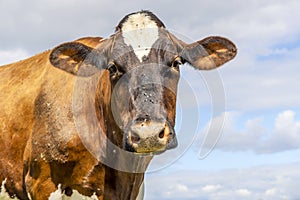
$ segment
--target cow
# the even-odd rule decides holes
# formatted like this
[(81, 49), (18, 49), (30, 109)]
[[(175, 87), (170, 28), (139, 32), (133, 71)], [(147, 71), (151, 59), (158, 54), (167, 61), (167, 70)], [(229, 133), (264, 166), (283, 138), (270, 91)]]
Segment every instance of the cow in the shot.
[(187, 63), (197, 70), (210, 70), (218, 67), (234, 58), (237, 52), (235, 45), (228, 39), (217, 36), (211, 36), (190, 44), (185, 43), (168, 31), (162, 21), (150, 11), (139, 11), (125, 16), (118, 24), (114, 33), (109, 38), (87, 37), (62, 44), (54, 48), (24, 60), (0, 67), (0, 147), (0, 178), (7, 193), (12, 197), (27, 200), (46, 200), (59, 188), (64, 195), (70, 196), (75, 192), (97, 199), (110, 199), (131, 200), (136, 199), (143, 181), (145, 171), (152, 157), (176, 147), (178, 143), (174, 129), (176, 112), (176, 94), (181, 65)]

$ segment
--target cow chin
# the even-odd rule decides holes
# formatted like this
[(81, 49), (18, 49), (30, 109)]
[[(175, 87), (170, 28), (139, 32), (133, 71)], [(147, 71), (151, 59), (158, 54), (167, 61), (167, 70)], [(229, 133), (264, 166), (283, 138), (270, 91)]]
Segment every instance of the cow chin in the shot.
[(132, 124), (128, 129), (124, 135), (124, 149), (128, 151), (133, 152), (140, 154), (158, 154), (162, 153), (167, 150), (177, 147), (177, 141), (175, 133), (173, 127), (170, 126), (168, 122), (160, 121), (149, 121), (151, 122), (143, 121), (139, 121)]

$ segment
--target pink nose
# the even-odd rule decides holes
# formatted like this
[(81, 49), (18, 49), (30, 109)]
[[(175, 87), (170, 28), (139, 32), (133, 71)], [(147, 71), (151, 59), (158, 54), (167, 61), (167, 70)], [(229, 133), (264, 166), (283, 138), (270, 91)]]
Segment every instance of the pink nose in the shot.
[(152, 121), (141, 121), (143, 122), (138, 122), (133, 124), (130, 128), (128, 135), (128, 142), (135, 152), (140, 153), (161, 152), (166, 150), (167, 149), (175, 148), (177, 146), (177, 142), (174, 131), (173, 130), (166, 122)]

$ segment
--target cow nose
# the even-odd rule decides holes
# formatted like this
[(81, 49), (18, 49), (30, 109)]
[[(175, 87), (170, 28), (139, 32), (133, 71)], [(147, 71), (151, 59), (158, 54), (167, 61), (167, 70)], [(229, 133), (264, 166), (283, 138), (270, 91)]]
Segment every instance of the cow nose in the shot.
[(141, 122), (137, 122), (132, 125), (128, 134), (128, 138), (127, 142), (132, 148), (135, 152), (139, 153), (162, 152), (168, 149), (174, 148), (177, 146), (177, 142), (174, 131), (167, 122), (159, 121), (146, 121), (146, 120)]

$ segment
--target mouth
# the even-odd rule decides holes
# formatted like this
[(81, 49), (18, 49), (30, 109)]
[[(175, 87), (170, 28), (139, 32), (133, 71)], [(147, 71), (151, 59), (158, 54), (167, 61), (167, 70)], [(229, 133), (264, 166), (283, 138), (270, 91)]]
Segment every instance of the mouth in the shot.
[(137, 141), (133, 142), (128, 140), (126, 140), (124, 144), (124, 149), (127, 151), (132, 152), (138, 154), (160, 154), (166, 151), (167, 149), (165, 145), (159, 145), (159, 146), (151, 144), (151, 141), (146, 141), (140, 142), (142, 141), (135, 142)]
[(156, 149), (138, 148), (134, 148), (133, 145), (131, 145), (127, 143), (125, 143), (124, 148), (124, 150), (131, 152), (137, 155), (142, 155), (147, 156), (151, 155), (149, 156), (159, 155), (165, 152), (166, 150), (167, 152), (167, 148)]
[(139, 153), (135, 152), (133, 153), (139, 156), (155, 156), (163, 154), (166, 150), (162, 150), (164, 151), (159, 151), (144, 153), (146, 152), (143, 153)]

